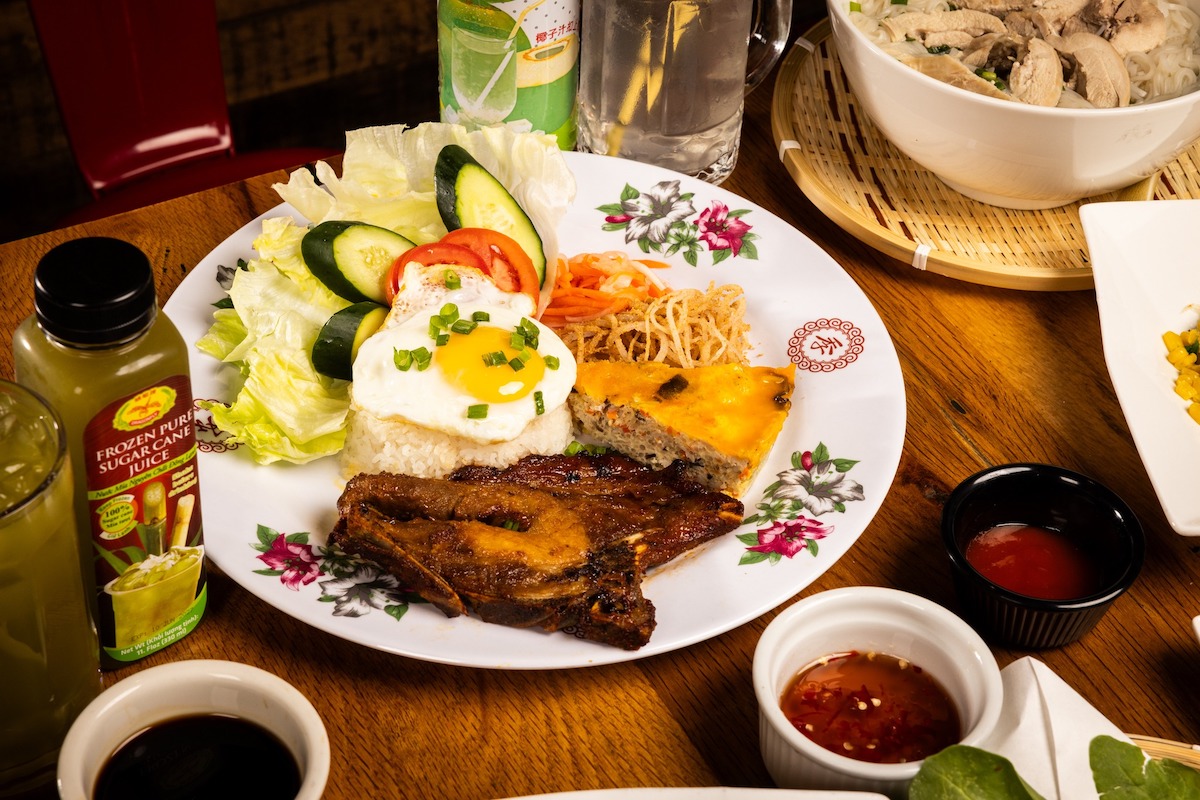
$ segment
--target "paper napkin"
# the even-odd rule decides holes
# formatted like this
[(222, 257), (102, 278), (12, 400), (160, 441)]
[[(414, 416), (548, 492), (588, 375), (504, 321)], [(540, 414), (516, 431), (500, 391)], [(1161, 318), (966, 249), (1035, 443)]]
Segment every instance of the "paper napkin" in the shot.
[(1130, 739), (1043, 663), (1031, 657), (1024, 657), (1001, 670), (1004, 694), (1003, 710), (995, 733), (981, 747), (1009, 759), (1026, 783), (1048, 800), (1080, 800), (1098, 797), (1089, 761), (1090, 740), (1099, 735), (1108, 735), (1127, 743)]

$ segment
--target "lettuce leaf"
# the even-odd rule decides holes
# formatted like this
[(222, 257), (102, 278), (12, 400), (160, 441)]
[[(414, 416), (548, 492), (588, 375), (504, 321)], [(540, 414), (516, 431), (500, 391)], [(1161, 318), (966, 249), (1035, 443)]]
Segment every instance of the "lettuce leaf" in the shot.
[(964, 745), (953, 745), (926, 759), (909, 787), (909, 800), (1045, 800), (1024, 782), (1008, 759), (981, 749)]
[[(257, 256), (235, 272), (229, 294), (233, 308), (216, 310), (211, 328), (197, 345), (203, 352), (239, 368), (244, 381), (231, 405), (204, 402), (218, 427), (234, 441), (248, 446), (259, 464), (282, 460), (301, 464), (339, 451), (344, 443), (345, 418), (349, 407), (349, 383), (321, 376), (311, 364), (310, 350), (327, 319), (350, 303), (332, 293), (306, 268), (299, 247), (307, 228), (289, 217), (267, 218), (253, 244)], [(440, 149), (451, 142), (462, 145), (511, 192), (531, 218), (542, 237), (549, 269), (557, 262), (557, 228), (575, 195), (576, 183), (553, 136), (524, 132), (512, 125), (471, 132), (459, 125), (428, 123), (412, 128), (388, 126), (349, 131), (340, 176), (324, 161), (316, 165), (317, 181), (306, 168), (293, 172), (287, 183), (274, 185), (280, 196), (313, 224), (332, 219), (357, 220), (389, 228), (420, 244), (435, 240), (446, 233), (436, 206), (434, 167)], [(548, 274), (544, 292), (553, 287), (553, 274)]]
[(315, 371), (309, 353), (327, 318), (350, 303), (329, 291), (306, 268), (298, 251), (305, 229), (286, 217), (264, 220), (263, 231), (253, 244), (260, 255), (235, 272), (229, 294), (234, 308), (216, 310), (210, 331), (196, 344), (200, 350), (240, 367), (244, 380), (232, 404), (202, 403), (212, 414), (215, 424), (235, 442), (247, 445), (260, 464), (283, 460), (301, 464), (339, 451), (344, 443), (344, 424), (349, 405), (348, 382), (329, 379)]
[[(434, 167), (438, 154), (446, 144), (459, 144), (506, 187), (530, 218), (542, 239), (549, 269), (557, 262), (557, 228), (576, 194), (576, 182), (553, 135), (526, 132), (513, 125), (498, 125), (474, 131), (450, 123), (425, 123), (409, 129), (402, 125), (372, 127), (347, 132), (340, 178), (326, 162), (316, 164), (318, 184), (307, 170), (293, 171), (287, 184), (275, 184), (278, 194), (314, 223), (335, 219), (359, 220), (393, 229), (418, 244), (433, 241), (447, 232), (436, 209)], [(552, 286), (551, 274), (545, 283)]]
[[(1137, 746), (1108, 736), (1097, 736), (1090, 741), (1089, 760), (1096, 790), (1101, 800), (1191, 800), (1200, 797), (1200, 772), (1171, 758), (1151, 759)], [(925, 760), (909, 788), (909, 800), (1042, 800), (1041, 796), (1024, 782), (1008, 759), (981, 749), (962, 745), (954, 745)]]
[(1102, 800), (1187, 800), (1200, 797), (1200, 772), (1172, 759), (1148, 759), (1141, 749), (1136, 746), (1108, 736), (1097, 736), (1090, 742), (1089, 760), (1093, 773), (1096, 788)]

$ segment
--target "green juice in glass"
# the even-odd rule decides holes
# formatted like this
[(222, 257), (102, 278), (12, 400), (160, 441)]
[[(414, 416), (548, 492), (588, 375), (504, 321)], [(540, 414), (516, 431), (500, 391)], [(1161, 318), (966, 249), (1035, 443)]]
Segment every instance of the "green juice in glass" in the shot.
[(53, 783), (58, 751), (72, 721), (101, 690), (97, 634), (89, 615), (80, 560), (73, 502), (73, 477), (62, 429), (55, 415), (31, 392), (10, 382), (0, 381), (0, 798)]

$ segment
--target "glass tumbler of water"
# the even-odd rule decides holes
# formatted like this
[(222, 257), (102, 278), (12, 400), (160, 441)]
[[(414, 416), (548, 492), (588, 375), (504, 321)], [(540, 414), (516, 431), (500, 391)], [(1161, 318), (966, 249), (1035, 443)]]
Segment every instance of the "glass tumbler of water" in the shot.
[(101, 690), (97, 634), (89, 614), (85, 593), (73, 499), (73, 482), (64, 429), (55, 412), (36, 394), (14, 383), (0, 380), (0, 798), (33, 796), (39, 792), (52, 792), (58, 751), (73, 720)]
[(579, 149), (657, 165), (719, 184), (735, 167), (740, 136), (745, 95), (764, 78), (781, 55), (790, 26), (792, 0), (583, 0), (580, 86), (578, 101)]

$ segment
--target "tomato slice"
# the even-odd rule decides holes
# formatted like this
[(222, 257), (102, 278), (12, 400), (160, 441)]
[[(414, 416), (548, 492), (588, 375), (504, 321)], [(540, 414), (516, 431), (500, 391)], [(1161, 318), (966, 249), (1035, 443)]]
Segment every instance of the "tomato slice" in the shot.
[(414, 261), (426, 266), (448, 264), (474, 268), (485, 274), (490, 274), (487, 261), (472, 249), (461, 244), (449, 243), (441, 241), (415, 246), (404, 253), (395, 260), (389, 272), (386, 288), (387, 299), (390, 304), (397, 292), (406, 265)]
[(485, 271), (501, 290), (529, 295), (533, 299), (536, 309), (540, 296), (540, 284), (537, 273), (532, 261), (519, 244), (507, 235), (493, 230), (481, 228), (461, 228), (449, 232), (441, 239), (441, 243), (459, 245), (471, 250), (485, 261)]

